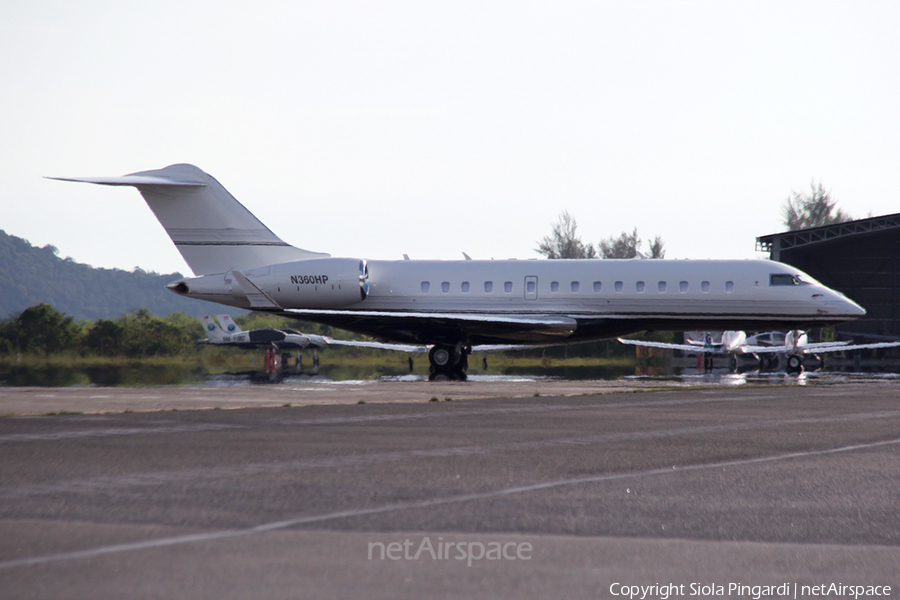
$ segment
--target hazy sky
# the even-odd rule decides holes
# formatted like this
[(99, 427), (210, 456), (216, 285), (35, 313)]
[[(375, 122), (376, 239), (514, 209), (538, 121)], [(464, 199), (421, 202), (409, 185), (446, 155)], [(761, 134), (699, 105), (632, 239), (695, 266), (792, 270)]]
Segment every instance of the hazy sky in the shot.
[(896, 175), (900, 157), (900, 2), (828, 1), (443, 2), (153, 1), (6, 1), (0, 22), (0, 229), (94, 266), (191, 273), (136, 190), (45, 180), (42, 176), (119, 175), (187, 161), (210, 173), (285, 241), (310, 250), (374, 259), (425, 258), (528, 258), (564, 208), (576, 217), (582, 240), (591, 243), (636, 227), (645, 240), (662, 235), (669, 258), (753, 258), (755, 237), (781, 230), (781, 206), (790, 193), (820, 181), (853, 217), (900, 212)]

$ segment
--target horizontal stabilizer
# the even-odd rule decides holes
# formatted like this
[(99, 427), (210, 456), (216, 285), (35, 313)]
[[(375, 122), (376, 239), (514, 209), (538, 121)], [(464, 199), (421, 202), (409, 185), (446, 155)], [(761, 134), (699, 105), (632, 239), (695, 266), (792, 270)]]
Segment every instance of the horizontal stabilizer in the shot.
[(138, 172), (122, 176), (92, 177), (49, 177), (56, 180), (114, 186), (133, 186), (139, 191), (195, 275), (223, 274), (233, 270), (244, 271), (271, 264), (327, 257), (326, 253), (311, 252), (287, 244), (270, 230), (228, 192), (216, 179), (193, 165), (178, 164), (155, 170)]
[(72, 182), (80, 182), (104, 185), (117, 186), (150, 186), (199, 187), (204, 187), (208, 184), (198, 181), (181, 180), (169, 177), (159, 177), (136, 175), (127, 175), (118, 177), (83, 177), (77, 178), (47, 177), (47, 179)]

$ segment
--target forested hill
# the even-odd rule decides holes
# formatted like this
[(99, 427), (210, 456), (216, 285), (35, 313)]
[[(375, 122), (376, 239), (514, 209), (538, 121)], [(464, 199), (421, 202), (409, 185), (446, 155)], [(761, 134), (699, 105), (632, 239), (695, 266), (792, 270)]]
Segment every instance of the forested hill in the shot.
[(245, 312), (210, 303), (183, 298), (165, 289), (165, 285), (181, 277), (179, 273), (162, 275), (137, 269), (132, 272), (116, 269), (98, 269), (57, 256), (57, 249), (50, 245), (38, 248), (21, 238), (9, 235), (0, 229), (0, 319), (15, 316), (26, 308), (43, 302), (51, 305), (57, 310), (77, 319), (111, 319), (134, 310), (145, 309), (160, 316), (180, 310), (192, 315), (229, 313), (233, 315)]

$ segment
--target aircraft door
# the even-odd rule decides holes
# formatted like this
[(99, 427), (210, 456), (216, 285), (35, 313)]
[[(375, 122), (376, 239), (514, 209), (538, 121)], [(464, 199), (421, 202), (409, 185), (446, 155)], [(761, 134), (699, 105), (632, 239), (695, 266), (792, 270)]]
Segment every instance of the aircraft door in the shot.
[(530, 301), (537, 300), (538, 296), (537, 286), (538, 284), (538, 280), (537, 276), (526, 276), (524, 284), (524, 299)]

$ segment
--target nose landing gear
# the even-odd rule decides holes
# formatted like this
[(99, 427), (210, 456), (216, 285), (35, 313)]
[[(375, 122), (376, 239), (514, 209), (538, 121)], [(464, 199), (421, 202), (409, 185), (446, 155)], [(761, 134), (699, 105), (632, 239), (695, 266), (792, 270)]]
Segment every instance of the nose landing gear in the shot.
[(800, 356), (795, 354), (792, 354), (787, 356), (786, 372), (789, 374), (799, 374), (803, 371), (802, 360)]

